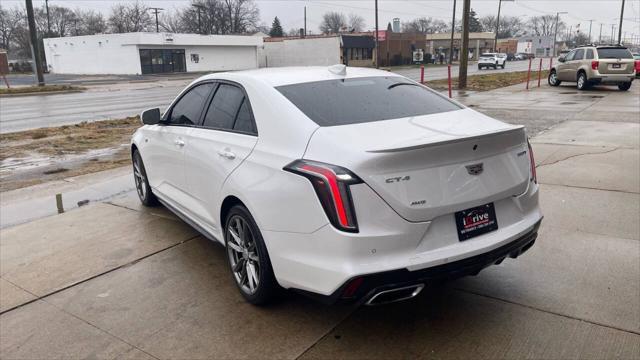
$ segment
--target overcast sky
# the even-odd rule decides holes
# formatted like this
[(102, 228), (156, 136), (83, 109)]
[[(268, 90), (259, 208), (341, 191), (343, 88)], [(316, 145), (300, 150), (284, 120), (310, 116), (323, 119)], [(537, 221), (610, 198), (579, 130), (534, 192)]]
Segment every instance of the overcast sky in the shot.
[[(578, 24), (581, 31), (589, 33), (589, 20), (593, 19), (592, 37), (597, 37), (600, 30), (600, 24), (603, 24), (603, 35), (611, 35), (611, 24), (618, 24), (622, 0), (521, 0), (510, 1), (503, 0), (502, 7), (502, 14), (523, 17), (561, 12), (569, 12), (561, 16), (564, 21), (575, 28)], [(323, 13), (332, 10), (348, 13), (357, 13), (365, 18), (367, 28), (371, 29), (375, 26), (374, 13), (374, 0), (255, 0), (260, 9), (262, 22), (266, 25), (270, 25), (274, 17), (278, 15), (285, 30), (303, 27), (304, 7), (307, 6), (307, 29), (316, 34)], [(397, 17), (404, 21), (423, 16), (436, 18), (451, 22), (453, 0), (379, 0), (380, 29), (385, 29), (388, 22)], [(631, 34), (640, 35), (640, 0), (627, 0), (624, 15), (623, 32), (627, 32), (627, 37), (631, 37)], [(106, 14), (112, 5), (120, 1), (108, 0), (50, 0), (49, 4), (58, 4), (74, 8), (78, 7), (98, 10)], [(471, 0), (471, 6), (480, 16), (497, 13), (498, 0)], [(148, 0), (144, 2), (150, 6), (161, 7), (169, 11), (174, 8), (190, 5), (190, 0)], [(4, 6), (19, 5), (23, 6), (25, 0), (2, 0)], [(461, 13), (463, 0), (458, 0), (457, 18)], [(40, 6), (45, 0), (33, 0), (34, 6)]]

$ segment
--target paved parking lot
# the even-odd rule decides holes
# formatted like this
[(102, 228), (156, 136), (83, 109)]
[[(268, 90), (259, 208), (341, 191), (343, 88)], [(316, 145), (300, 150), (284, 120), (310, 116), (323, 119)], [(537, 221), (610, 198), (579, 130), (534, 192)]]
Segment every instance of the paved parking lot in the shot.
[(537, 136), (532, 139), (541, 187), (541, 204), (545, 217), (537, 242), (524, 256), (484, 270), (478, 275), (442, 285), (433, 285), (412, 301), (377, 307), (325, 306), (292, 293), (271, 307), (257, 308), (245, 303), (233, 284), (222, 247), (208, 241), (163, 208), (143, 209), (131, 192), (61, 214), (2, 229), (0, 240), (0, 358), (109, 358), (132, 359), (177, 358), (519, 358), (601, 358), (640, 359), (640, 95), (637, 85), (630, 94), (601, 89), (580, 93), (570, 87), (536, 89), (527, 93), (510, 88), (470, 96), (462, 101), (482, 111), (512, 122), (527, 124)]

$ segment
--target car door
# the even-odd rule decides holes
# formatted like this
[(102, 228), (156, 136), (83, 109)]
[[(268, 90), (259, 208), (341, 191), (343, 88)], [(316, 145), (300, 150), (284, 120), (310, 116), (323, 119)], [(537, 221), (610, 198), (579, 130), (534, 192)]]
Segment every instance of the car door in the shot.
[(182, 207), (186, 197), (186, 179), (184, 169), (184, 151), (188, 134), (201, 119), (204, 107), (215, 85), (214, 83), (201, 83), (194, 86), (184, 92), (165, 114), (160, 124), (149, 127), (145, 134), (145, 147), (142, 153), (149, 179), (150, 185), (161, 198), (175, 206)]
[(572, 61), (575, 54), (575, 50), (572, 50), (564, 56), (564, 62), (559, 62), (556, 67), (558, 79), (564, 81), (575, 81), (575, 78), (572, 78), (569, 74), (570, 70), (570, 62)]
[(217, 216), (220, 204), (222, 200), (220, 192), (226, 179), (242, 162), (252, 151), (257, 141), (257, 132), (249, 100), (243, 88), (238, 84), (227, 82), (221, 82), (207, 107), (201, 125), (193, 129), (189, 136), (189, 146), (185, 148), (185, 164), (189, 195), (189, 211), (207, 230), (215, 234), (220, 225)]
[(570, 81), (577, 81), (577, 72), (583, 61), (585, 53), (584, 49), (577, 49), (571, 61), (569, 62), (568, 73), (567, 75), (571, 77), (567, 80)]

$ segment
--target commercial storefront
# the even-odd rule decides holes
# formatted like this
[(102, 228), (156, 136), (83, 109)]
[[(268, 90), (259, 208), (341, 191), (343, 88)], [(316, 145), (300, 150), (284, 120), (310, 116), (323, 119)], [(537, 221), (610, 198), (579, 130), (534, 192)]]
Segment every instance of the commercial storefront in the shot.
[(262, 47), (263, 41), (262, 37), (252, 36), (224, 35), (175, 34), (165, 33), (126, 33), (124, 34), (105, 34), (44, 39), (45, 55), (50, 72), (65, 74), (149, 74), (164, 73), (220, 71), (249, 69), (258, 67), (258, 48)]

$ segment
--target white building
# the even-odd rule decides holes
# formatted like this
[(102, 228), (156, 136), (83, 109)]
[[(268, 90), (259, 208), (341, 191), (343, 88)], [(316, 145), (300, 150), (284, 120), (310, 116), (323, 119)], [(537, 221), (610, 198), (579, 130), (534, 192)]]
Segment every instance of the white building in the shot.
[(264, 43), (263, 48), (259, 52), (259, 67), (307, 66), (327, 66), (341, 63), (341, 39), (339, 35), (333, 36), (309, 36), (305, 38), (277, 38), (273, 39), (269, 38)]
[(258, 49), (262, 48), (263, 40), (260, 36), (179, 34), (161, 33), (141, 33), (105, 34), (72, 37), (50, 38), (44, 39), (44, 47), (47, 64), (51, 72), (63, 74), (136, 74), (238, 70), (258, 68)]
[(554, 47), (553, 42), (553, 36), (523, 36), (518, 39), (517, 50), (520, 53), (533, 54), (537, 57), (545, 57), (552, 56)]

